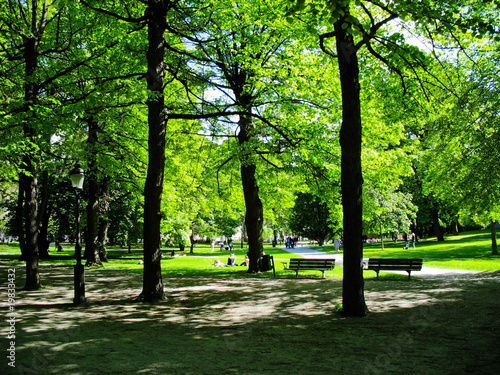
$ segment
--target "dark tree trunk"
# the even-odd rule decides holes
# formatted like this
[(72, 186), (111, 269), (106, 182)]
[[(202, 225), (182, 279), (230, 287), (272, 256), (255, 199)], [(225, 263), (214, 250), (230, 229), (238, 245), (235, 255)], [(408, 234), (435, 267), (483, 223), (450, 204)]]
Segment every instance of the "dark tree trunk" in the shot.
[[(248, 272), (251, 273), (261, 272), (263, 269), (262, 265), (263, 249), (263, 205), (259, 195), (259, 190), (256, 178), (256, 167), (254, 159), (255, 155), (250, 151), (245, 150), (245, 147), (250, 140), (252, 128), (252, 123), (250, 115), (241, 115), (239, 121), (239, 129), (238, 140), (242, 150), (240, 157), (241, 166), (240, 168), (246, 209), (245, 222), (249, 248), (248, 250), (249, 264)], [(251, 108), (250, 104), (246, 101), (243, 95), (238, 95), (241, 107), (250, 112)]]
[(24, 175), (22, 172), (19, 176), (19, 182), (18, 197), (16, 209), (16, 231), (17, 232), (13, 233), (19, 237), (19, 242), (21, 253), (20, 261), (26, 261), (26, 257), (24, 227), (24, 197), (25, 189), (24, 185), (25, 181)]
[(89, 166), (91, 171), (88, 175), (88, 201), (86, 210), (87, 214), (87, 225), (84, 257), (86, 260), (86, 266), (101, 265), (98, 246), (98, 226), (99, 222), (98, 215), (98, 204), (99, 202), (98, 197), (99, 191), (98, 180), (95, 171), (92, 171), (93, 167)]
[(492, 250), (492, 255), (498, 255), (497, 243), (496, 238), (496, 229), (497, 221), (492, 221), (490, 225), (491, 236)]
[(190, 239), (190, 253), (193, 254), (194, 252), (194, 229), (191, 230)]
[(101, 180), (100, 193), (99, 209), (97, 242), (98, 244), (98, 251), (101, 262), (108, 262), (106, 249), (107, 241), (107, 235), (109, 227), (109, 221), (107, 215), (109, 208), (109, 197), (110, 181), (109, 177), (105, 175)]
[(150, 97), (147, 102), (149, 131), (148, 142), (149, 147), (148, 154), (148, 167), (144, 193), (145, 197), (144, 216), (144, 258), (143, 289), (139, 298), (145, 301), (156, 301), (163, 298), (164, 294), (161, 271), (161, 244), (160, 233), (161, 211), (160, 213), (165, 163), (165, 141), (167, 117), (165, 110), (163, 88), (165, 72), (164, 62), (165, 48), (164, 34), (166, 29), (166, 18), (170, 2), (161, 0), (149, 0), (146, 12), (148, 25), (148, 42), (147, 61), (148, 65), (147, 84)]
[[(34, 152), (30, 146), (25, 152), (22, 161), (24, 172), (24, 224), (25, 246), (26, 270), (26, 279), (25, 290), (36, 290), (41, 288), (39, 272), (38, 224), (38, 212), (37, 199), (38, 187), (36, 170), (33, 159)], [(26, 81), (24, 87), (24, 106), (23, 110), (26, 116), (24, 127), (24, 137), (34, 143), (36, 133), (29, 123), (32, 117), (31, 106), (37, 102), (37, 88), (34, 77), (37, 64), (37, 50), (38, 40), (33, 36), (25, 38), (24, 49), (25, 76)], [(36, 9), (32, 9), (32, 18), (36, 21), (37, 14)], [(33, 34), (37, 34), (36, 30), (32, 30)]]
[(106, 243), (107, 245), (107, 234), (109, 227), (109, 222), (106, 218), (100, 217), (99, 220), (98, 241), (98, 245), (99, 257), (101, 261), (102, 262), (106, 262), (108, 261), (107, 256)]
[(444, 241), (444, 234), (442, 229), (439, 223), (439, 219), (438, 210), (434, 207), (431, 212), (433, 223), (434, 232), (437, 238), (437, 241), (441, 242)]
[(256, 168), (255, 164), (247, 165), (242, 164), (241, 169), (241, 174), (246, 208), (245, 223), (247, 232), (249, 249), (248, 247), (249, 264), (248, 273), (262, 272), (263, 242), (263, 206), (259, 196), (259, 190), (255, 176)]
[(247, 237), (247, 232), (245, 222), (243, 222), (242, 229), (241, 245), (241, 249), (245, 248), (244, 247), (245, 242)]
[(48, 229), (51, 209), (48, 207), (49, 195), (49, 176), (47, 171), (44, 171), (42, 174), (41, 195), (40, 193), (41, 203), (38, 211), (39, 219), (39, 225), (40, 229), (38, 238), (39, 254), (40, 259), (46, 259), (50, 258), (49, 251), (50, 241), (48, 238)]
[(347, 316), (365, 316), (368, 311), (364, 297), (364, 285), (362, 263), (363, 254), (362, 233), (362, 188), (363, 182), (361, 160), (362, 129), (361, 116), (359, 72), (357, 54), (352, 37), (346, 33), (347, 29), (342, 27), (349, 15), (348, 9), (344, 9), (346, 14), (334, 24), (342, 95), (343, 119), (340, 134), (341, 156), (341, 182), (343, 213), (344, 249), (343, 288), (343, 306), (342, 315)]
[(379, 237), (381, 241), (381, 247), (383, 251), (384, 249), (384, 240), (383, 233), (382, 224), (380, 224), (380, 233)]
[(51, 210), (48, 208), (46, 208), (43, 213), (42, 220), (40, 227), (38, 242), (40, 259), (50, 259), (49, 249), (50, 245), (50, 241), (48, 238), (48, 228)]
[(98, 141), (98, 132), (99, 128), (97, 122), (91, 119), (88, 122), (89, 139), (88, 140), (89, 145), (88, 176), (88, 189), (87, 220), (86, 241), (84, 258), (86, 259), (86, 266), (102, 265), (102, 263), (99, 255), (98, 240), (98, 229), (99, 221), (98, 217), (99, 211), (99, 188), (97, 158), (96, 151), (94, 146)]
[(25, 243), (26, 269), (26, 277), (25, 290), (36, 290), (41, 288), (41, 283), (39, 273), (38, 231), (37, 218), (37, 182), (35, 169), (29, 156), (25, 155), (23, 158), (24, 169), (29, 173), (25, 176), (25, 182), (24, 221)]

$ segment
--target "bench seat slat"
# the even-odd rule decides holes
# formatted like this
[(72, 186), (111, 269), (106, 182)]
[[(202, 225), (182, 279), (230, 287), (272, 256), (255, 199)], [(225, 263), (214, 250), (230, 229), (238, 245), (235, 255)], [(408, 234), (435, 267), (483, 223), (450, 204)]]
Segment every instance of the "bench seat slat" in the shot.
[(402, 265), (400, 266), (394, 265), (390, 264), (392, 265), (384, 265), (368, 266), (368, 269), (372, 269), (372, 270), (376, 268), (387, 270), (406, 271), (404, 270), (420, 271), (422, 268), (422, 266), (406, 266)]

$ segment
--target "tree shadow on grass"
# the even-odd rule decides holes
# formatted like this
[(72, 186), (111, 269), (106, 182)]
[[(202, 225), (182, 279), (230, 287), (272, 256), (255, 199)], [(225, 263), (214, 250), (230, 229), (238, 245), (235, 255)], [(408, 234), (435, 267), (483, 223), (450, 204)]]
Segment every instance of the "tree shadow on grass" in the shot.
[[(46, 275), (47, 289), (34, 292), (19, 292), (16, 308), (16, 368), (28, 374), (110, 374), (114, 373), (183, 374), (318, 374), (335, 373), (348, 374), (379, 373), (450, 374), (471, 372), (493, 374), (499, 361), (498, 355), (487, 349), (495, 347), (500, 326), (497, 317), (500, 305), (498, 298), (500, 275), (492, 273), (408, 281), (386, 280), (365, 282), (365, 294), (371, 313), (365, 318), (345, 319), (334, 309), (341, 300), (342, 282), (334, 279), (225, 279), (210, 277), (164, 278), (166, 299), (154, 304), (136, 302), (132, 299), (141, 292), (142, 275), (95, 271), (87, 277), (88, 306), (74, 307), (68, 303), (72, 297), (72, 276), (55, 267)], [(0, 282), (5, 285), (5, 268), (1, 268)]]

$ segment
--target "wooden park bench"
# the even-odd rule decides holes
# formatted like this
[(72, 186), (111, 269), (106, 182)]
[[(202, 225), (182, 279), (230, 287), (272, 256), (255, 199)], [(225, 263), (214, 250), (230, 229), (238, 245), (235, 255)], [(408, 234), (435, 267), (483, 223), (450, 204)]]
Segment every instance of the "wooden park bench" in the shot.
[(364, 262), (364, 270), (374, 270), (377, 274), (377, 279), (379, 276), (379, 270), (394, 271), (404, 271), (408, 272), (409, 279), (411, 279), (411, 271), (421, 271), (423, 262), (423, 260), (418, 258), (369, 258), (367, 264), (365, 259)]
[(335, 259), (327, 259), (323, 258), (311, 259), (298, 258), (296, 259), (290, 259), (288, 263), (284, 262), (284, 270), (292, 270), (296, 272), (296, 277), (298, 277), (299, 271), (315, 270), (322, 271), (322, 277), (325, 278), (325, 272), (329, 270), (333, 270), (335, 265)]

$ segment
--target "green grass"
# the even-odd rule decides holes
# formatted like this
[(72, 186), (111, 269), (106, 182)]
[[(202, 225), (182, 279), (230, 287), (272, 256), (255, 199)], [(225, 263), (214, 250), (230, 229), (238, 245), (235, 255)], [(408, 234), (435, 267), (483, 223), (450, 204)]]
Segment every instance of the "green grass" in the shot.
[[(240, 278), (251, 277), (273, 278), (273, 272), (267, 272), (260, 274), (247, 274), (247, 267), (211, 267), (217, 258), (225, 264), (232, 251), (220, 251), (217, 246), (212, 253), (210, 245), (197, 245), (192, 255), (187, 247), (184, 253), (175, 248), (177, 257), (170, 257), (172, 249), (162, 249), (163, 256), (161, 261), (162, 273), (165, 277), (194, 276), (217, 277), (225, 278), (230, 277), (236, 277)], [(136, 273), (143, 273), (143, 266), (140, 262), (143, 257), (143, 252), (139, 249), (134, 249), (130, 252), (115, 248), (108, 250), (108, 259), (103, 268), (90, 268), (85, 272), (92, 272), (96, 269), (107, 271), (114, 271)], [(274, 256), (277, 277), (295, 277), (294, 271), (285, 271), (282, 262), (286, 261), (291, 258), (301, 257), (278, 248), (274, 248), (268, 244), (264, 244), (264, 253)], [(69, 244), (63, 244), (63, 252), (55, 252), (52, 246), (50, 251), (51, 259), (40, 259), (40, 265), (55, 265), (71, 267), (76, 263), (74, 256), (74, 247), (67, 247)], [(21, 266), (24, 262), (19, 262), (20, 252), (18, 244), (0, 244), (0, 262)], [(248, 248), (242, 249), (238, 247), (233, 248), (238, 264), (243, 261)], [(342, 267), (337, 267), (332, 271), (327, 271), (326, 277), (342, 278)], [(300, 272), (299, 277), (321, 277), (322, 273), (318, 271)]]
[[(435, 238), (420, 240), (417, 244), (416, 249), (403, 249), (404, 243), (385, 242), (383, 250), (381, 244), (365, 244), (364, 249), (364, 257), (391, 257), (424, 258), (424, 265), (431, 267), (480, 271), (500, 271), (500, 256), (491, 254), (491, 242), (488, 231), (465, 232), (455, 236), (448, 236), (444, 242), (437, 242)], [(230, 253), (229, 251), (220, 251), (217, 246), (213, 253), (210, 246), (201, 244), (196, 246), (192, 255), (187, 247), (185, 252), (176, 251), (180, 256), (171, 258), (170, 254), (172, 249), (163, 249), (162, 272), (165, 277), (194, 276), (225, 277), (273, 277), (272, 272), (268, 272), (258, 275), (251, 275), (246, 273), (247, 267), (211, 267), (216, 258), (225, 263)], [(109, 249), (108, 254), (109, 262), (104, 264), (103, 270), (138, 273), (143, 273), (143, 265), (139, 262), (143, 257), (142, 250), (135, 249), (130, 253), (116, 249)], [(55, 252), (53, 246), (50, 251), (51, 257), (40, 261), (41, 265), (54, 265), (71, 267), (75, 264), (74, 249), (66, 244), (62, 252)], [(279, 248), (274, 248), (265, 243), (264, 248), (265, 253), (274, 257), (278, 277), (295, 277), (295, 272), (283, 270), (282, 262), (299, 256), (287, 252)], [(0, 244), (0, 262), (22, 266), (24, 262), (19, 262), (20, 251), (17, 243), (11, 244)], [(239, 242), (234, 250), (238, 265), (244, 258), (248, 248), (240, 249)], [(327, 277), (342, 278), (342, 266), (336, 266), (334, 270), (326, 273)], [(321, 277), (321, 271), (300, 272), (299, 277)], [(312, 246), (316, 250), (334, 254), (335, 250), (330, 244), (322, 247)], [(405, 278), (405, 276), (384, 273), (385, 278)], [(366, 272), (364, 277), (369, 278), (375, 277), (375, 272)]]
[[(363, 258), (377, 257), (386, 258), (423, 258), (425, 266), (440, 268), (457, 269), (479, 271), (496, 271), (500, 270), (500, 256), (496, 255), (492, 255), (490, 234), (488, 230), (483, 230), (479, 231), (465, 232), (458, 235), (452, 235), (445, 237), (445, 242), (438, 242), (435, 237), (418, 241), (415, 248), (404, 249), (404, 243), (400, 241), (396, 243), (389, 241), (384, 241), (384, 250), (380, 243), (374, 244), (365, 244), (363, 251)], [(331, 253), (336, 253), (332, 245), (320, 247), (314, 247), (314, 249)]]
[[(217, 259), (225, 264), (231, 252), (232, 251), (221, 251), (216, 248), (213, 253), (210, 247), (205, 245), (200, 245), (194, 248), (194, 253), (190, 254), (189, 249), (183, 252), (177, 251), (178, 257), (170, 257), (170, 250), (164, 252), (164, 256), (161, 261), (163, 274), (167, 277), (186, 276), (231, 277), (273, 277), (272, 272), (267, 272), (259, 275), (247, 274), (247, 267), (211, 267)], [(105, 268), (111, 270), (119, 270), (135, 272), (142, 272), (143, 267), (139, 262), (142, 257), (142, 252), (135, 251), (131, 253), (110, 250), (107, 255), (111, 262), (105, 264)], [(281, 277), (294, 276), (295, 272), (283, 270), (282, 262), (292, 258), (301, 257), (265, 244), (264, 251), (267, 255), (272, 255), (275, 260), (275, 267), (277, 276)], [(232, 252), (234, 252), (237, 259), (237, 265), (242, 262), (248, 249), (235, 248)], [(327, 277), (342, 277), (342, 268), (338, 267), (333, 271), (327, 272)], [(302, 276), (314, 276), (321, 277), (321, 272), (315, 271), (301, 273)]]
[(449, 269), (457, 269), (473, 271), (500, 271), (500, 259), (459, 259), (437, 260), (431, 260), (425, 260), (425, 265), (431, 267)]

